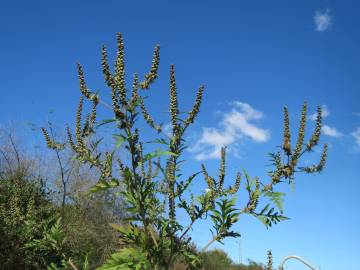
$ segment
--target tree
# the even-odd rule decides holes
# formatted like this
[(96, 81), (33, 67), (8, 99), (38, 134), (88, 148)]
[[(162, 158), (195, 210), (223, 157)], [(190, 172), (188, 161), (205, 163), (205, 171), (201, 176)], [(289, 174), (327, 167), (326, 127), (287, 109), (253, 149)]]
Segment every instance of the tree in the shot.
[[(200, 261), (197, 252), (190, 248), (192, 227), (197, 221), (210, 217), (213, 223), (213, 236), (203, 250), (204, 251), (213, 243), (229, 237), (238, 237), (239, 233), (232, 230), (233, 224), (237, 222), (241, 214), (250, 214), (269, 226), (287, 218), (283, 214), (283, 193), (275, 191), (279, 183), (293, 183), (295, 172), (300, 171), (312, 173), (321, 171), (325, 165), (327, 146), (324, 147), (319, 164), (308, 167), (299, 167), (298, 162), (303, 154), (311, 151), (318, 144), (321, 130), (321, 108), (319, 107), (315, 130), (308, 142), (304, 144), (307, 104), (303, 105), (299, 131), (295, 147), (291, 147), (288, 109), (284, 108), (284, 137), (281, 151), (271, 154), (274, 168), (269, 174), (271, 180), (267, 183), (257, 178), (252, 178), (244, 170), (245, 180), (244, 185), (249, 197), (247, 204), (241, 209), (235, 208), (235, 196), (240, 186), (241, 176), (239, 172), (232, 186), (225, 188), (225, 169), (226, 147), (222, 148), (218, 177), (212, 177), (203, 164), (200, 170), (187, 177), (181, 174), (182, 155), (187, 145), (184, 135), (199, 113), (205, 87), (199, 86), (193, 108), (189, 113), (182, 115), (179, 108), (174, 66), (170, 65), (170, 96), (169, 107), (171, 127), (171, 135), (167, 136), (151, 115), (145, 102), (147, 91), (157, 78), (160, 58), (160, 46), (155, 47), (151, 68), (141, 82), (135, 73), (130, 96), (125, 81), (124, 45), (121, 34), (117, 34), (117, 54), (114, 73), (110, 70), (106, 47), (102, 47), (102, 69), (106, 83), (111, 91), (111, 105), (104, 102), (96, 92), (90, 90), (86, 83), (82, 66), (78, 63), (78, 72), (81, 95), (76, 114), (75, 135), (67, 127), (68, 141), (67, 146), (73, 150), (77, 159), (85, 165), (97, 169), (99, 176), (98, 183), (89, 190), (90, 194), (121, 186), (122, 190), (121, 194), (126, 204), (130, 222), (127, 226), (111, 224), (120, 233), (120, 240), (127, 246), (118, 252), (105, 264), (100, 269), (111, 269), (116, 266), (120, 269), (171, 269), (179, 257), (187, 267), (198, 269)], [(105, 125), (111, 125), (114, 129), (114, 149), (107, 151), (101, 151), (102, 139), (98, 139), (99, 129)], [(150, 144), (145, 141), (139, 129), (138, 118), (141, 113), (148, 126), (155, 132), (155, 138)], [(196, 197), (189, 188), (192, 181), (201, 174), (209, 187), (206, 191)], [(97, 108), (99, 104), (106, 106), (114, 117), (97, 122)], [(189, 216), (189, 224), (181, 224), (177, 217), (178, 211), (184, 211)], [(59, 148), (59, 143), (53, 141), (44, 128), (45, 139), (49, 148)], [(83, 122), (83, 112), (84, 100), (91, 103), (92, 109)], [(259, 210), (259, 199), (268, 200), (264, 207)]]
[(203, 262), (202, 265), (202, 269), (205, 270), (229, 270), (231, 265), (232, 265), (232, 261), (224, 251), (217, 249), (213, 249), (215, 250), (208, 251), (202, 254), (201, 258)]

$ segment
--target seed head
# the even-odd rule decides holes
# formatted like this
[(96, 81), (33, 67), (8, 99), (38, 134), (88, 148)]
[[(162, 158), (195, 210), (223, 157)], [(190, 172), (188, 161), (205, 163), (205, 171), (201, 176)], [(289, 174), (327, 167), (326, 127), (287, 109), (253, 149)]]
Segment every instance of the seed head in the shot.
[(301, 153), (304, 140), (306, 124), (306, 120), (307, 104), (308, 103), (304, 102), (302, 111), (301, 116), (300, 124), (296, 146), (294, 154), (292, 156), (291, 163), (292, 167), (295, 167), (298, 161), (298, 159)]
[(284, 107), (284, 126), (283, 143), (283, 149), (286, 155), (291, 155), (291, 151), (290, 134), (289, 117), (289, 115), (287, 107)]
[(114, 113), (116, 117), (122, 119), (124, 118), (124, 114), (121, 110), (119, 104), (118, 98), (117, 95), (117, 91), (115, 87), (111, 89), (112, 106), (113, 110)]
[(328, 146), (326, 143), (323, 148), (323, 149), (320, 161), (318, 165), (318, 171), (321, 171), (324, 167), (326, 163), (327, 155)]
[(318, 142), (320, 138), (321, 133), (322, 121), (322, 111), (321, 106), (318, 106), (317, 111), (317, 115), (315, 128), (311, 138), (307, 144), (307, 150), (310, 151), (312, 150), (313, 146), (317, 145)]
[(135, 104), (139, 97), (138, 92), (139, 85), (138, 80), (138, 74), (136, 73), (134, 74), (132, 90), (131, 103), (132, 105)]
[(115, 67), (115, 73), (114, 80), (117, 88), (119, 92), (120, 100), (123, 105), (127, 105), (126, 98), (126, 94), (125, 77), (125, 73), (124, 52), (124, 46), (122, 37), (121, 33), (117, 33), (117, 48), (118, 46), (117, 53), (117, 57)]
[(251, 191), (249, 201), (247, 204), (246, 208), (244, 210), (245, 212), (250, 213), (254, 211), (257, 207), (259, 199), (261, 194), (260, 187), (260, 183), (258, 179), (256, 179), (255, 186), (255, 190)]
[(237, 175), (236, 180), (234, 184), (230, 189), (229, 192), (231, 194), (233, 194), (237, 193), (240, 187), (241, 179), (241, 175), (238, 171)]
[(158, 69), (160, 61), (160, 45), (156, 45), (154, 50), (151, 68), (148, 74), (146, 74), (145, 79), (144, 81), (140, 83), (141, 90), (142, 89), (148, 89), (151, 83), (153, 83), (158, 76)]
[(311, 166), (302, 168), (299, 169), (301, 169), (307, 173), (312, 173), (321, 172), (326, 164), (327, 154), (328, 147), (326, 143), (323, 148), (323, 149), (319, 163), (316, 165)]
[(91, 129), (94, 125), (96, 120), (97, 112), (97, 104), (99, 104), (95, 101), (93, 101), (92, 106), (92, 110), (90, 116), (90, 123)]
[(222, 147), (221, 150), (221, 159), (219, 171), (219, 179), (217, 187), (218, 192), (221, 193), (223, 191), (223, 187), (225, 176), (225, 165), (226, 151), (226, 147)]
[(102, 69), (105, 79), (106, 82), (109, 87), (114, 88), (114, 81), (112, 75), (110, 71), (110, 68), (108, 63), (107, 50), (105, 46), (103, 46), (101, 50), (101, 59)]
[(104, 165), (101, 170), (102, 170), (102, 179), (107, 179), (112, 177), (112, 160), (113, 156), (107, 152), (105, 152), (105, 160)]
[(45, 141), (47, 145), (50, 149), (56, 149), (57, 147), (56, 143), (51, 139), (46, 129), (45, 128), (41, 128), (43, 135), (45, 139)]
[(215, 184), (216, 184), (214, 179), (210, 176), (209, 175), (204, 165), (202, 163), (201, 168), (202, 166), (202, 172), (209, 188), (209, 189), (214, 190), (215, 186)]
[(78, 63), (77, 66), (78, 72), (78, 76), (80, 84), (80, 90), (83, 95), (88, 99), (90, 99), (90, 97), (91, 93), (86, 85), (84, 77), (84, 74), (83, 69), (80, 63)]
[(77, 152), (77, 147), (74, 142), (73, 139), (72, 134), (69, 127), (70, 126), (66, 126), (67, 138), (68, 136), (68, 141), (71, 147), (74, 151), (75, 152)]
[(82, 131), (82, 138), (84, 138), (90, 135), (91, 131), (90, 120), (90, 115), (88, 114), (85, 119), (84, 125)]
[(194, 120), (199, 112), (200, 111), (201, 101), (202, 103), (202, 98), (204, 90), (204, 86), (202, 86), (198, 89), (197, 93), (196, 98), (194, 105), (192, 109), (189, 113), (187, 118), (185, 121), (186, 125), (189, 125), (194, 122)]
[(78, 146), (81, 148), (79, 149), (83, 149), (85, 148), (85, 144), (82, 137), (82, 124), (81, 124), (83, 105), (83, 98), (81, 95), (79, 103), (77, 110), (76, 117), (76, 128), (75, 133), (78, 144)]
[[(177, 129), (177, 125), (179, 124), (177, 122), (178, 112), (179, 114), (178, 107), (177, 92), (175, 75), (174, 66), (175, 65), (171, 65), (170, 68), (170, 112), (171, 120), (173, 128), (174, 131)], [(172, 133), (176, 134), (175, 133), (175, 132)]]

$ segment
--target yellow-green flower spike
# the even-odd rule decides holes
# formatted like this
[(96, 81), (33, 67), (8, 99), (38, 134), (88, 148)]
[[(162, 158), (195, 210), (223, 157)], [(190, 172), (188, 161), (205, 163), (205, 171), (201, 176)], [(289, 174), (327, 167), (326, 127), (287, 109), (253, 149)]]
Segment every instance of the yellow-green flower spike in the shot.
[(112, 155), (107, 152), (105, 152), (105, 159), (104, 166), (102, 168), (102, 176), (104, 180), (112, 177)]
[(177, 92), (175, 74), (174, 65), (171, 65), (170, 68), (170, 110), (171, 122), (173, 127), (173, 131), (175, 131), (177, 129), (178, 121), (177, 121), (179, 110), (178, 112), (178, 107)]
[(326, 143), (323, 148), (323, 149), (319, 163), (317, 165), (309, 166), (311, 167), (300, 168), (304, 171), (308, 173), (312, 173), (321, 172), (326, 164), (327, 154), (328, 147)]
[(217, 187), (218, 192), (221, 193), (223, 190), (223, 186), (225, 178), (225, 171), (226, 153), (226, 147), (222, 147), (221, 150), (221, 158), (219, 172), (219, 178), (218, 182)]
[(131, 104), (133, 104), (134, 105), (137, 101), (139, 97), (138, 92), (139, 85), (138, 80), (138, 75), (136, 72), (134, 75), (132, 89)]
[(189, 125), (194, 122), (194, 120), (199, 112), (202, 100), (204, 90), (204, 86), (202, 86), (198, 89), (197, 93), (196, 98), (194, 105), (192, 109), (189, 113), (188, 116), (185, 121), (186, 125)]
[(77, 147), (74, 142), (73, 139), (72, 134), (69, 127), (70, 126), (66, 126), (66, 131), (68, 139), (68, 141), (71, 147), (74, 151), (75, 152), (77, 152)]
[(95, 101), (93, 101), (92, 106), (92, 110), (90, 116), (90, 126), (92, 129), (94, 125), (96, 120), (97, 112), (97, 104), (99, 104)]
[(52, 140), (51, 139), (46, 129), (45, 128), (41, 128), (43, 135), (45, 139), (45, 141), (47, 145), (50, 149), (56, 149), (57, 147), (56, 148), (56, 143)]
[(80, 63), (78, 63), (77, 66), (78, 71), (78, 75), (80, 86), (80, 90), (83, 95), (88, 99), (90, 99), (91, 93), (86, 85), (84, 75), (83, 69)]
[(317, 109), (317, 115), (315, 128), (311, 138), (307, 144), (307, 150), (310, 151), (312, 150), (313, 146), (317, 145), (320, 138), (321, 133), (322, 121), (322, 111), (321, 106), (318, 106)]
[(296, 165), (298, 161), (298, 159), (301, 153), (304, 141), (305, 132), (306, 126), (306, 120), (307, 104), (308, 103), (304, 102), (302, 111), (301, 116), (300, 125), (298, 133), (298, 137), (296, 145), (295, 151), (292, 156), (291, 162), (291, 166), (294, 168)]
[(83, 97), (81, 96), (77, 110), (76, 117), (76, 126), (75, 133), (78, 144), (78, 145), (82, 151), (85, 147), (85, 145), (82, 136), (82, 122), (81, 124), (83, 106)]
[(156, 45), (154, 50), (151, 68), (148, 74), (146, 74), (145, 79), (144, 81), (140, 83), (141, 90), (142, 89), (148, 89), (151, 83), (153, 83), (158, 76), (158, 69), (160, 61), (160, 44)]
[(168, 188), (168, 198), (169, 200), (168, 205), (169, 211), (169, 215), (172, 220), (174, 220), (176, 216), (175, 209), (175, 193), (174, 189), (175, 177), (175, 165), (173, 161), (169, 159), (167, 167)]
[(255, 190), (251, 192), (250, 196), (249, 201), (246, 208), (245, 207), (245, 212), (250, 212), (250, 213), (254, 211), (257, 207), (259, 199), (261, 193), (260, 188), (260, 183), (258, 179), (256, 179), (255, 188)]
[(101, 61), (102, 69), (105, 79), (106, 82), (109, 87), (114, 88), (114, 83), (113, 79), (108, 62), (107, 51), (105, 46), (103, 46), (101, 50)]
[(283, 149), (286, 155), (290, 156), (291, 154), (291, 149), (290, 134), (290, 130), (289, 115), (287, 107), (284, 107), (284, 126), (283, 143)]
[(91, 129), (90, 119), (90, 115), (88, 114), (85, 119), (84, 125), (82, 129), (82, 138), (84, 138), (90, 135)]
[(202, 172), (204, 176), (205, 180), (206, 181), (208, 186), (210, 190), (214, 190), (215, 186), (215, 180), (211, 177), (209, 175), (204, 165), (202, 164), (201, 163)]
[(117, 33), (117, 47), (118, 47), (117, 51), (117, 55), (115, 67), (115, 72), (114, 79), (117, 90), (118, 88), (120, 98), (120, 102), (124, 105), (125, 105), (127, 104), (126, 97), (125, 72), (124, 53), (124, 46), (122, 37), (121, 33)]
[(116, 117), (122, 119), (124, 117), (124, 113), (122, 112), (120, 107), (119, 104), (118, 98), (117, 91), (116, 87), (112, 87), (111, 89), (111, 93), (112, 105), (113, 111)]
[(241, 181), (241, 175), (238, 171), (234, 185), (231, 188), (230, 186), (229, 192), (230, 194), (234, 194), (237, 193), (240, 187)]
[(320, 171), (323, 169), (326, 163), (327, 157), (328, 146), (326, 143), (323, 148), (323, 149), (320, 161), (318, 165), (317, 166), (317, 170)]
[(271, 188), (272, 188), (272, 185), (275, 184), (279, 183), (283, 172), (282, 169), (276, 169), (276, 170), (271, 176), (271, 186), (268, 187)]

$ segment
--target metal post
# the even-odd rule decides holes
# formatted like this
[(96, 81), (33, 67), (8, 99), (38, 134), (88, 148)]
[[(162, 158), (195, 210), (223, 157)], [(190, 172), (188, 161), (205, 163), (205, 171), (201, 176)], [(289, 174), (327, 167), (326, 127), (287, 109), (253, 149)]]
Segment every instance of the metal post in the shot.
[(242, 251), (241, 242), (241, 238), (239, 238), (238, 242), (237, 240), (238, 246), (238, 257), (239, 263), (241, 266), (242, 262)]
[(316, 268), (309, 263), (299, 256), (294, 255), (290, 255), (290, 256), (285, 257), (282, 262), (279, 268), (279, 270), (284, 270), (284, 265), (287, 260), (291, 259), (295, 259), (301, 262), (307, 266), (311, 269), (313, 270), (317, 270)]

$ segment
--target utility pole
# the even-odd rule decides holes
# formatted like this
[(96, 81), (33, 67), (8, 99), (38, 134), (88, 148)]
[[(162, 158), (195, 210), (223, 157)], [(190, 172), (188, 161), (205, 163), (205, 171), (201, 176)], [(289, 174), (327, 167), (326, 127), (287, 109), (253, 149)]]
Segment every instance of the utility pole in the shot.
[(242, 263), (242, 253), (241, 240), (241, 236), (237, 242), (238, 244), (238, 256), (239, 256), (238, 258), (240, 266)]

